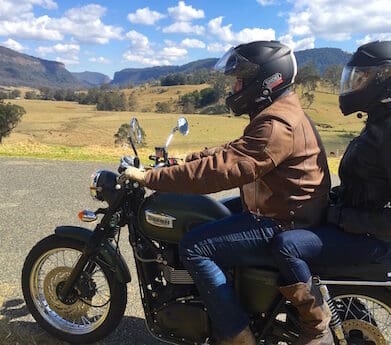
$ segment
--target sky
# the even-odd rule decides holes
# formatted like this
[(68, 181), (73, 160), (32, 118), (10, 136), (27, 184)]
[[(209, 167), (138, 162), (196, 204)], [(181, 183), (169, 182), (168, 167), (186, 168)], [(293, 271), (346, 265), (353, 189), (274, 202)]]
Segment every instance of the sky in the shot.
[(112, 78), (115, 72), (127, 68), (136, 68), (166, 65), (181, 65), (198, 59), (219, 57), (232, 46), (256, 40), (278, 40), (297, 50), (325, 47), (335, 47), (351, 53), (361, 44), (375, 40), (391, 40), (391, 0), (203, 0), (188, 0), (184, 1), (170, 0), (98, 0), (94, 1), (58, 0), (0, 0), (0, 45), (35, 57), (62, 62), (68, 70), (74, 72), (91, 71), (103, 73)]

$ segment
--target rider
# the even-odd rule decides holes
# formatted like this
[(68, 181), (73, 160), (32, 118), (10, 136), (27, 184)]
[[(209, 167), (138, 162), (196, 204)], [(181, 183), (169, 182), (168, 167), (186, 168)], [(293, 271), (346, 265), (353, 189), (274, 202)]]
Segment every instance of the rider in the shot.
[(391, 41), (377, 41), (360, 46), (345, 67), (341, 79), (341, 91), (339, 99), (340, 108), (345, 116), (357, 111), (367, 112), (368, 116), (365, 126), (360, 135), (351, 141), (340, 163), (339, 173), (341, 184), (333, 190), (327, 216), (328, 224), (312, 230), (295, 230), (278, 234), (273, 240), (273, 253), (287, 285), (280, 291), (298, 307), (305, 333), (302, 337), (300, 344), (329, 344), (318, 340), (309, 341), (318, 334), (311, 321), (314, 317), (301, 300), (301, 295), (311, 290), (311, 274), (308, 265), (320, 263), (335, 264), (362, 264), (374, 262), (390, 256), (391, 228), (391, 161), (390, 157), (391, 137)]
[(296, 94), (290, 90), (297, 72), (296, 60), (293, 53), (287, 46), (275, 41), (257, 41), (231, 48), (216, 64), (216, 68), (235, 79), (232, 93), (226, 99), (226, 103), (236, 115), (249, 114), (250, 122), (241, 137), (220, 147), (189, 155), (186, 164), (151, 170), (144, 172), (132, 167), (125, 170), (126, 177), (138, 181), (145, 186), (155, 190), (180, 193), (196, 193), (205, 194), (240, 187), (244, 211), (225, 218), (198, 226), (186, 234), (180, 243), (179, 252), (184, 266), (190, 273), (206, 306), (216, 334), (226, 344), (255, 344), (255, 339), (250, 330), (248, 317), (241, 307), (223, 269), (239, 265), (257, 265), (268, 252), (268, 245), (273, 237), (284, 230), (300, 227), (311, 227), (320, 223), (327, 205), (330, 180), (325, 152), (318, 134), (311, 120), (304, 114)]

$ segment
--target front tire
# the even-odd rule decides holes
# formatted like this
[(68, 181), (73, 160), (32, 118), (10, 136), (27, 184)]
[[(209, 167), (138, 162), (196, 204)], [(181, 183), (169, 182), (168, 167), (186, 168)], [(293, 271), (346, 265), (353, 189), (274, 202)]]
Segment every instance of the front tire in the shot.
[(84, 244), (73, 239), (59, 237), (54, 234), (38, 242), (31, 250), (25, 261), (22, 272), (22, 288), (27, 307), (40, 326), (57, 338), (72, 343), (89, 343), (97, 341), (105, 337), (117, 327), (125, 311), (127, 299), (127, 288), (125, 283), (119, 282), (108, 268), (97, 260), (91, 260), (87, 266), (91, 271), (85, 270), (66, 302), (62, 302), (58, 297), (58, 292), (82, 253)]

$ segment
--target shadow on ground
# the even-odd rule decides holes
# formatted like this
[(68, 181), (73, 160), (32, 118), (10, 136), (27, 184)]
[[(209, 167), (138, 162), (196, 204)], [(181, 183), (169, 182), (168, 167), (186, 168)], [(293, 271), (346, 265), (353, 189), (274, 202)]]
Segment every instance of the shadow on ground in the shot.
[[(0, 345), (65, 345), (69, 343), (60, 341), (51, 336), (38, 325), (31, 317), (23, 299), (17, 298), (3, 301), (0, 310)], [(135, 317), (124, 316), (119, 326), (112, 334), (102, 341), (95, 343), (97, 345), (119, 345), (123, 344), (130, 345), (160, 345), (163, 343), (154, 339), (148, 331), (145, 325), (144, 319)]]

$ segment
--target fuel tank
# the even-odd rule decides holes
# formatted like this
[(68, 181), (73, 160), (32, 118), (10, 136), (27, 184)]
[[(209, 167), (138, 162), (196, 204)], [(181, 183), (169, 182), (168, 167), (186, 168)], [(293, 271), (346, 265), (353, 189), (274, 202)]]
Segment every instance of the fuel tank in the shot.
[(140, 229), (146, 236), (152, 239), (172, 243), (178, 243), (184, 234), (192, 228), (198, 225), (225, 217), (231, 215), (229, 209), (219, 202), (207, 196), (202, 195), (169, 193), (155, 192), (144, 200), (139, 210), (138, 217), (138, 221)]

